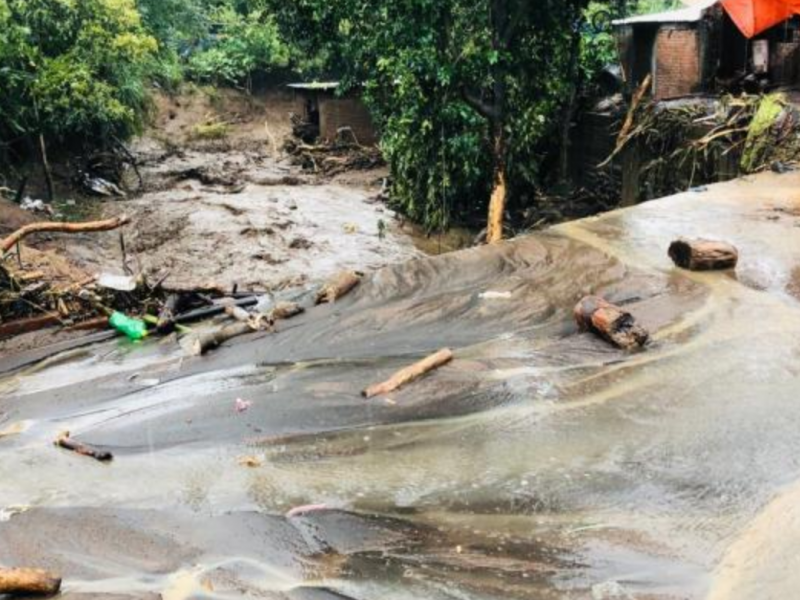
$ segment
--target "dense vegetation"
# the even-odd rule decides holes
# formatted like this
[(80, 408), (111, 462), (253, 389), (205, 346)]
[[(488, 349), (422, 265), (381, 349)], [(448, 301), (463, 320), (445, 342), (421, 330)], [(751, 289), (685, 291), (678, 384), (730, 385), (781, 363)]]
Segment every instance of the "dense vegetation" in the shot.
[[(483, 213), (491, 196), (501, 216), (508, 197), (513, 206), (529, 202), (536, 189), (563, 178), (566, 135), (580, 96), (597, 71), (615, 57), (610, 34), (588, 27), (593, 12), (619, 8), (619, 3), (582, 0), (403, 0), (293, 0), (0, 0), (0, 158), (30, 154), (39, 135), (50, 144), (96, 144), (137, 132), (146, 114), (148, 86), (176, 89), (186, 79), (219, 85), (249, 86), (252, 75), (281, 71), (307, 77), (335, 77), (363, 92), (382, 132), (382, 145), (392, 171), (392, 199), (398, 208), (433, 229)], [(673, 0), (639, 0), (649, 5)]]

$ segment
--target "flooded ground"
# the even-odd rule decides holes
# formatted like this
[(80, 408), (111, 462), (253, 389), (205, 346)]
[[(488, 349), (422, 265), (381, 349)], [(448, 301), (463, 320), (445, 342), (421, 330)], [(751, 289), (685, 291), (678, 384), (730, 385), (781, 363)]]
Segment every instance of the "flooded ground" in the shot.
[[(410, 261), (376, 270), (348, 299), (311, 311), (272, 334), (260, 334), (199, 359), (185, 357), (174, 338), (137, 345), (115, 341), (68, 354), (0, 379), (0, 563), (47, 567), (64, 574), (66, 598), (184, 599), (242, 598), (392, 600), (494, 600), (514, 598), (735, 600), (795, 597), (798, 587), (793, 545), (800, 534), (796, 489), (800, 481), (800, 404), (796, 403), (800, 370), (800, 174), (768, 174), (562, 226), (500, 245)], [(647, 351), (628, 355), (576, 330), (570, 315), (575, 302), (592, 292), (628, 306), (655, 335)], [(721, 238), (738, 245), (742, 259), (736, 274), (692, 274), (674, 269), (665, 253), (669, 242), (679, 235)], [(359, 390), (418, 357), (447, 345), (457, 356), (451, 365), (398, 393), (365, 402)], [(51, 441), (66, 429), (79, 439), (112, 450), (117, 458), (108, 466), (56, 449)], [(235, 410), (237, 397), (253, 403), (245, 413)]]

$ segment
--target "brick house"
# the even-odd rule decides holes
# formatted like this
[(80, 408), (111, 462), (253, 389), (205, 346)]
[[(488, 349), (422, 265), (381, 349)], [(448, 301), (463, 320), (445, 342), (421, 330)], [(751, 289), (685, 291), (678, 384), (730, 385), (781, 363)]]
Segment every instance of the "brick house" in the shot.
[(615, 34), (625, 79), (629, 90), (635, 89), (649, 73), (653, 79), (652, 89), (654, 99), (661, 100), (695, 94), (714, 93), (723, 89), (732, 81), (739, 81), (749, 73), (755, 73), (771, 86), (793, 86), (800, 83), (800, 32), (797, 19), (791, 19), (768, 30), (751, 39), (746, 38), (716, 0), (700, 0), (682, 9), (624, 19), (614, 22)]
[(352, 93), (341, 96), (337, 93), (339, 82), (322, 82), (320, 83), (305, 83), (291, 84), (287, 87), (293, 89), (297, 113), (306, 121), (319, 127), (320, 138), (327, 141), (335, 140), (340, 130), (349, 128), (361, 145), (374, 145), (380, 140), (367, 107), (358, 95)]

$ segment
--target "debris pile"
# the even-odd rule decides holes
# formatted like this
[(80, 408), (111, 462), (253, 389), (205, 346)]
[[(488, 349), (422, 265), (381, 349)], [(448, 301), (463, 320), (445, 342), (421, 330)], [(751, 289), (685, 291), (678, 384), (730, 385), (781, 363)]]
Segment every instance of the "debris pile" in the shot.
[[(333, 141), (320, 141), (313, 143), (306, 142), (307, 136), (288, 139), (284, 146), (284, 150), (290, 155), (294, 164), (301, 167), (305, 171), (315, 174), (330, 177), (349, 171), (368, 170), (380, 167), (385, 164), (381, 151), (378, 147), (361, 145), (350, 128), (344, 128), (338, 132), (337, 138)], [(299, 127), (295, 126), (296, 133)]]

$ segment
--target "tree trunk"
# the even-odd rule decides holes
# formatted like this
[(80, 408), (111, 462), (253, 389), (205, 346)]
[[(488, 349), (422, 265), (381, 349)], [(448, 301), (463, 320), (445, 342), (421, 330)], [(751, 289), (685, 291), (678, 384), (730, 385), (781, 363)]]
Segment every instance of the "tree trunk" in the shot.
[(61, 578), (53, 573), (38, 569), (10, 569), (0, 568), (0, 595), (54, 595), (58, 593), (61, 587)]
[(54, 184), (51, 169), (49, 164), (44, 136), (40, 133), (39, 140), (40, 158), (44, 173), (47, 186), (48, 197), (48, 201), (52, 203), (55, 197)]
[(503, 240), (504, 217), (507, 200), (507, 179), (505, 153), (505, 142), (501, 124), (495, 134), (494, 151), (494, 159), (495, 163), (493, 189), (490, 201), (486, 240), (488, 244), (496, 244)]

